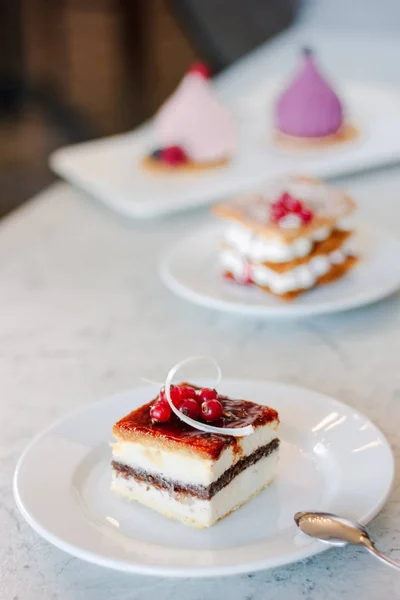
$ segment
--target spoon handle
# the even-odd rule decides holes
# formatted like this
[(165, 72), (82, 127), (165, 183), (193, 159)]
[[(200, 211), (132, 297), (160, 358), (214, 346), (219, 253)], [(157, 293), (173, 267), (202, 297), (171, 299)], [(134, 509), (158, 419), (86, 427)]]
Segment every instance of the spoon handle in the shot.
[(395, 561), (381, 553), (368, 538), (363, 538), (363, 542), (364, 546), (382, 562), (389, 565), (394, 568), (400, 570), (400, 563)]

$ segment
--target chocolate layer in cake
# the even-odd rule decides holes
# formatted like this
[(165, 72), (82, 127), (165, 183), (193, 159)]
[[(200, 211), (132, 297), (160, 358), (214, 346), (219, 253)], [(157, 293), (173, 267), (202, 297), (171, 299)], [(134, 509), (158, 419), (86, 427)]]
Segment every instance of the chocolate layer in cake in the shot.
[(205, 500), (209, 500), (218, 492), (227, 485), (240, 473), (244, 470), (270, 454), (279, 447), (279, 440), (276, 438), (266, 445), (259, 448), (251, 454), (241, 459), (234, 465), (229, 468), (215, 481), (208, 487), (196, 485), (185, 484), (169, 480), (158, 475), (152, 474), (140, 469), (134, 469), (112, 460), (113, 469), (126, 478), (132, 477), (141, 482), (147, 483), (157, 488), (161, 488), (176, 493), (181, 493)]

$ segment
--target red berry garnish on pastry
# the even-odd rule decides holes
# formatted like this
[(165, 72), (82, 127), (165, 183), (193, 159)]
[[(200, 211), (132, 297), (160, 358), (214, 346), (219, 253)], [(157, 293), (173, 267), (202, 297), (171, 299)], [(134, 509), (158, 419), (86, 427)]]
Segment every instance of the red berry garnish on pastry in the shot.
[(283, 206), (283, 204), (279, 202), (274, 202), (276, 203), (271, 204), (270, 210), (272, 222), (278, 223), (283, 217), (285, 217), (288, 213), (287, 209)]
[(302, 209), (302, 203), (297, 199), (292, 196), (288, 193), (287, 192), (283, 194), (282, 195), (280, 199), (280, 200), (287, 211), (293, 213), (299, 213)]
[(167, 401), (159, 400), (150, 409), (150, 416), (153, 422), (163, 423), (169, 420), (171, 415), (171, 410), (170, 406)]
[(274, 203), (285, 208), (286, 209), (288, 209), (287, 204), (291, 197), (290, 196), (288, 192), (283, 192), (276, 202)]
[(223, 412), (223, 408), (221, 403), (219, 400), (211, 399), (202, 403), (201, 408), (201, 414), (204, 420), (209, 421), (216, 421), (222, 416)]
[[(170, 388), (170, 395), (172, 403), (177, 407), (183, 398), (183, 397), (180, 386), (175, 385), (171, 385)], [(160, 402), (165, 402), (169, 403), (166, 397), (165, 388), (163, 387), (160, 392), (159, 397)]]
[(283, 227), (288, 228), (296, 228), (300, 226), (309, 224), (313, 218), (313, 212), (306, 207), (301, 201), (291, 195), (287, 192), (283, 192), (278, 199), (270, 204), (270, 217), (272, 222), (279, 224)]
[(179, 146), (171, 146), (162, 149), (160, 157), (161, 161), (171, 166), (178, 166), (184, 164), (188, 162), (188, 158), (184, 150)]
[(200, 75), (206, 79), (209, 79), (211, 75), (210, 70), (207, 65), (203, 62), (198, 61), (200, 62), (194, 62), (189, 69), (189, 73), (197, 74)]
[(214, 400), (218, 399), (218, 394), (216, 390), (211, 388), (203, 388), (199, 390), (197, 394), (199, 399), (201, 402), (213, 399)]
[[(182, 401), (187, 398), (196, 399), (196, 392), (194, 388), (190, 386), (186, 385), (170, 385), (170, 394), (171, 400), (175, 407), (179, 407)], [(166, 397), (165, 388), (163, 387), (160, 392), (159, 397), (160, 401), (169, 403)]]
[(170, 395), (172, 403), (177, 407), (183, 399), (183, 396), (182, 391), (180, 386), (176, 385), (171, 385), (170, 390)]
[(200, 408), (198, 402), (193, 398), (186, 398), (178, 405), (178, 410), (187, 416), (193, 419), (197, 419), (200, 414)]
[(308, 209), (303, 207), (299, 213), (299, 215), (303, 223), (304, 224), (308, 224), (312, 221), (313, 217), (313, 215), (312, 211)]
[(184, 399), (188, 398), (195, 399), (196, 399), (196, 391), (193, 387), (186, 385), (180, 385), (179, 388), (180, 388), (181, 396)]

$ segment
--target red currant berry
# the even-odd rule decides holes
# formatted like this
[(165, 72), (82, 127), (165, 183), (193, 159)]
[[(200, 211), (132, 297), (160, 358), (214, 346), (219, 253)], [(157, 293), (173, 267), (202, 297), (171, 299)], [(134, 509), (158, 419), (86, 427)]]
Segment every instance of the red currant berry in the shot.
[[(183, 398), (180, 387), (175, 385), (171, 385), (170, 388), (170, 395), (172, 402), (175, 406), (179, 406), (178, 405)], [(159, 401), (164, 401), (168, 403), (167, 397), (166, 396), (165, 387), (163, 387), (160, 392), (159, 397)]]
[(292, 196), (288, 192), (284, 192), (281, 196), (277, 202), (278, 206), (285, 207), (286, 211), (298, 214), (302, 209), (302, 204), (299, 200)]
[(216, 390), (215, 389), (207, 388), (202, 388), (202, 389), (198, 391), (198, 397), (201, 402), (203, 402), (209, 400), (217, 400), (218, 398), (218, 394)]
[(303, 209), (302, 203), (298, 200), (296, 198), (290, 197), (290, 198), (286, 203), (286, 208), (291, 212), (297, 214), (299, 214)]
[(309, 209), (303, 208), (302, 209), (299, 214), (299, 215), (303, 223), (303, 224), (307, 224), (311, 222), (313, 218), (313, 213)]
[(171, 415), (171, 409), (167, 401), (159, 401), (150, 408), (150, 416), (153, 422), (157, 422), (160, 423), (165, 422), (169, 420)]
[(190, 398), (195, 399), (196, 397), (196, 392), (194, 388), (190, 386), (186, 385), (182, 385), (180, 386), (181, 396), (183, 399)]
[(283, 218), (287, 215), (287, 209), (283, 206), (279, 204), (275, 204), (271, 205), (271, 218), (273, 222), (277, 223)]
[(206, 64), (200, 61), (198, 62), (193, 63), (189, 69), (189, 73), (197, 74), (202, 76), (203, 78), (208, 79), (210, 78), (210, 70)]
[[(161, 388), (158, 399), (159, 398), (160, 401), (168, 402), (166, 395), (165, 388), (166, 387)], [(170, 387), (170, 393), (171, 399), (174, 403), (174, 391), (173, 391), (176, 386), (172, 385)], [(178, 392), (179, 397), (178, 400), (182, 399), (181, 398)]]
[(179, 405), (178, 410), (187, 416), (193, 419), (197, 419), (200, 414), (200, 408), (196, 400), (192, 398), (184, 398)]
[(203, 418), (207, 421), (213, 421), (217, 420), (222, 416), (223, 410), (222, 404), (218, 400), (210, 399), (202, 403), (201, 408), (201, 413)]
[(170, 388), (170, 394), (171, 400), (174, 405), (174, 406), (178, 407), (183, 398), (181, 387), (176, 385), (172, 385)]
[(288, 192), (285, 192), (279, 197), (278, 202), (280, 204), (287, 209), (290, 210), (288, 204), (290, 204), (292, 198)]
[(162, 161), (171, 166), (177, 166), (188, 162), (187, 156), (183, 149), (179, 146), (170, 146), (162, 149), (160, 157)]

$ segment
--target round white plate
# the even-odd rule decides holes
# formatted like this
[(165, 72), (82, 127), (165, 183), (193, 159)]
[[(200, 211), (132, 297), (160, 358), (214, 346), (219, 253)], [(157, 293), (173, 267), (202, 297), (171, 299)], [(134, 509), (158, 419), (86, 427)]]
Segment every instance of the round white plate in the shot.
[(391, 294), (400, 288), (400, 241), (387, 232), (365, 227), (361, 229), (354, 239), (354, 245), (361, 259), (359, 263), (342, 279), (331, 284), (321, 286), (302, 295), (292, 302), (285, 302), (253, 286), (241, 286), (222, 277), (218, 263), (221, 224), (207, 226), (178, 242), (161, 262), (160, 273), (164, 282), (171, 291), (190, 301), (207, 307), (224, 311), (260, 317), (301, 317), (346, 310), (372, 303)]
[(381, 509), (390, 491), (394, 473), (393, 457), (386, 438), (368, 419), (351, 408), (329, 397), (304, 389), (274, 382), (231, 380), (221, 383), (220, 391), (234, 397), (251, 399), (260, 403), (269, 403), (279, 411), (281, 421), (280, 436), (282, 441), (279, 471), (275, 481), (255, 499), (208, 530), (194, 530), (164, 517), (139, 504), (127, 502), (110, 491), (111, 428), (115, 421), (156, 394), (156, 390), (148, 387), (128, 391), (86, 407), (50, 427), (30, 444), (18, 463), (14, 480), (14, 492), (18, 506), (28, 523), (43, 537), (60, 548), (82, 559), (119, 570), (164, 576), (198, 577), (234, 574), (264, 569), (296, 561), (325, 550), (327, 546), (297, 532), (293, 520), (294, 513), (299, 510), (315, 509), (341, 513), (366, 523)]

